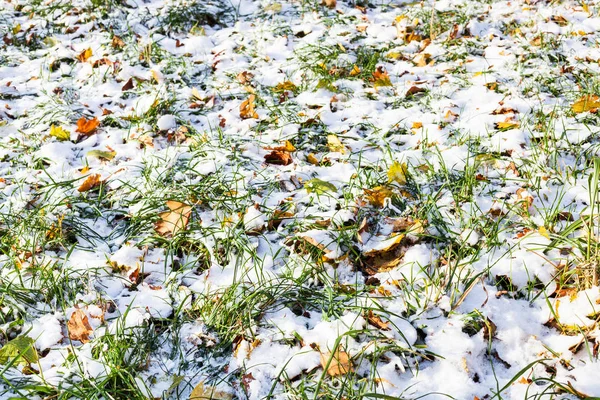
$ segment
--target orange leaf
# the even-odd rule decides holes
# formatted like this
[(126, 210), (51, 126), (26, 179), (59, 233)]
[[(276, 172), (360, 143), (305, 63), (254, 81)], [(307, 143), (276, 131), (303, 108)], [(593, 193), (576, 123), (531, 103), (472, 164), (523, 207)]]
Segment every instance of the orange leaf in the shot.
[(254, 103), (255, 99), (255, 95), (251, 94), (248, 98), (241, 103), (240, 108), (240, 117), (243, 119), (247, 119), (251, 118), (258, 119), (258, 115), (255, 111), (254, 109), (255, 105)]
[(335, 353), (321, 354), (321, 363), (322, 367), (327, 369), (326, 371), (329, 376), (336, 376), (346, 374), (354, 370), (348, 354), (338, 349)]
[(71, 316), (67, 324), (70, 339), (79, 341), (83, 343), (89, 342), (89, 335), (94, 331), (90, 325), (86, 314), (82, 310), (78, 309)]
[(288, 152), (276, 150), (273, 150), (272, 152), (264, 156), (266, 162), (270, 164), (283, 165), (288, 165), (292, 163), (293, 162), (292, 158)]
[(170, 211), (166, 211), (159, 214), (160, 219), (155, 226), (155, 231), (162, 236), (174, 236), (180, 231), (185, 229), (189, 221), (189, 218), (192, 210), (192, 206), (176, 201), (170, 200), (166, 202), (166, 204)]
[(600, 108), (600, 97), (596, 95), (585, 95), (575, 102), (572, 106), (572, 111), (576, 113), (580, 113), (590, 111), (596, 108)]
[(78, 189), (79, 192), (83, 192), (88, 191), (100, 185), (101, 181), (100, 180), (100, 174), (89, 174)]
[(82, 133), (86, 135), (90, 135), (94, 133), (98, 127), (100, 123), (100, 122), (95, 116), (93, 119), (89, 120), (84, 117), (81, 117), (77, 122), (77, 128), (76, 132), (78, 132)]
[(321, 4), (327, 7), (332, 9), (336, 7), (337, 1), (338, 0), (323, 0)]

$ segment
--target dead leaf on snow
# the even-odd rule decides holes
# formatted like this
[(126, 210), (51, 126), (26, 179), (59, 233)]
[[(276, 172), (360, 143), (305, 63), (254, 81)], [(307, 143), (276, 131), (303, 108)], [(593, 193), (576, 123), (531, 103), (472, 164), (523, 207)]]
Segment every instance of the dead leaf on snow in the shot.
[(338, 349), (338, 350), (333, 353), (321, 353), (321, 365), (326, 371), (329, 376), (337, 376), (346, 374), (349, 372), (353, 371), (353, 366), (349, 356), (347, 353)]
[(377, 315), (372, 312), (370, 309), (367, 316), (367, 320), (370, 325), (375, 326), (375, 327), (380, 329), (386, 331), (390, 330), (389, 326), (389, 322), (385, 322)]
[(580, 113), (590, 111), (600, 107), (600, 96), (590, 94), (583, 96), (575, 102), (572, 106), (572, 111), (576, 113)]
[(273, 151), (264, 156), (265, 160), (268, 164), (283, 165), (288, 165), (294, 162), (291, 156), (288, 152), (276, 150)]
[(216, 390), (216, 388), (208, 385), (204, 385), (204, 382), (200, 382), (193, 390), (190, 395), (189, 400), (206, 400), (210, 399), (215, 400), (229, 400), (234, 399), (232, 395), (228, 393)]
[(244, 72), (239, 73), (236, 77), (239, 83), (243, 85), (247, 85), (251, 83), (251, 81), (254, 76), (253, 74), (247, 71), (242, 71)]
[(376, 207), (383, 207), (385, 203), (385, 199), (393, 197), (393, 191), (385, 186), (378, 186), (371, 189), (364, 189), (365, 196), (368, 202), (372, 205)]
[(84, 117), (81, 117), (77, 122), (77, 127), (76, 131), (85, 135), (92, 135), (97, 129), (100, 123), (100, 122), (95, 116), (94, 118), (89, 120)]
[(170, 200), (165, 203), (170, 210), (159, 214), (160, 219), (155, 226), (155, 231), (162, 236), (174, 236), (179, 232), (185, 229), (189, 221), (189, 218), (192, 210), (192, 206), (176, 201)]
[(248, 98), (241, 103), (240, 108), (240, 117), (243, 119), (248, 119), (252, 118), (254, 119), (258, 119), (258, 114), (254, 111), (255, 103), (254, 105), (255, 99), (255, 95), (251, 94)]
[(335, 0), (323, 0), (321, 4), (331, 9), (335, 8), (337, 4), (337, 1)]
[(372, 73), (372, 81), (375, 88), (381, 87), (392, 86), (392, 83), (388, 74), (383, 67), (379, 66), (381, 67), (377, 67), (376, 71)]
[(286, 140), (283, 145), (272, 147), (266, 147), (265, 149), (269, 150), (273, 150), (285, 152), (292, 152), (296, 151), (296, 149), (292, 143), (290, 141)]
[(77, 59), (81, 62), (86, 62), (93, 54), (93, 53), (90, 47), (80, 53), (77, 57)]
[(89, 336), (93, 331), (93, 330), (89, 323), (87, 315), (82, 310), (78, 309), (74, 312), (73, 312), (67, 324), (70, 339), (79, 341), (83, 343), (89, 342)]
[(83, 192), (88, 191), (100, 185), (101, 181), (100, 179), (101, 175), (99, 174), (91, 174), (87, 176), (87, 177), (83, 182), (78, 189), (79, 192)]

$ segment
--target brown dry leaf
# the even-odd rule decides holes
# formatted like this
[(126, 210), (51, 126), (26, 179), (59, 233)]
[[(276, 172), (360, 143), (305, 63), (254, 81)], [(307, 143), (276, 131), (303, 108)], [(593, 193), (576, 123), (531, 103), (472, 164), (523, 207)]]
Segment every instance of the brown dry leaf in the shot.
[(76, 132), (79, 132), (86, 135), (90, 135), (94, 133), (98, 127), (100, 123), (100, 122), (95, 116), (93, 119), (89, 120), (84, 117), (81, 117), (77, 122), (77, 127)]
[(283, 165), (288, 165), (293, 163), (293, 159), (288, 152), (276, 150), (273, 151), (264, 156), (265, 160), (268, 164)]
[(241, 103), (240, 108), (240, 117), (243, 119), (247, 119), (251, 118), (258, 119), (258, 115), (255, 111), (254, 109), (255, 105), (254, 103), (255, 99), (255, 95), (251, 94), (248, 98)]
[(85, 50), (78, 55), (77, 58), (80, 62), (86, 62), (93, 54), (91, 48), (89, 48)]
[(321, 354), (321, 365), (326, 371), (329, 376), (337, 376), (345, 374), (349, 372), (353, 371), (353, 366), (348, 354), (345, 352), (338, 349), (335, 353), (331, 353)]
[(335, 0), (323, 0), (321, 4), (331, 9), (335, 8), (337, 4), (337, 1)]
[(247, 85), (251, 83), (251, 81), (254, 76), (253, 74), (247, 71), (242, 71), (244, 72), (239, 73), (236, 77), (239, 83), (243, 85)]
[(405, 95), (407, 97), (411, 97), (419, 93), (423, 93), (427, 91), (426, 89), (415, 86), (412, 86), (412, 87), (408, 89)]
[(377, 315), (372, 312), (370, 309), (367, 316), (367, 320), (369, 324), (385, 331), (386, 331), (390, 330), (389, 326), (389, 322), (385, 322)]
[(125, 91), (130, 90), (134, 88), (133, 78), (130, 78), (122, 87), (122, 91)]
[(88, 191), (100, 185), (101, 181), (100, 179), (101, 175), (99, 174), (91, 174), (87, 176), (87, 177), (83, 182), (78, 189), (79, 192), (83, 192)]
[(393, 191), (385, 186), (378, 186), (371, 189), (364, 189), (365, 196), (368, 202), (372, 205), (376, 207), (383, 207), (385, 203), (385, 199), (393, 197)]
[(216, 390), (216, 388), (208, 385), (204, 385), (204, 382), (200, 382), (193, 390), (190, 395), (189, 400), (206, 400), (210, 399), (215, 400), (229, 400), (234, 399), (232, 395), (228, 393)]
[(111, 46), (114, 48), (120, 49), (124, 47), (125, 46), (125, 42), (119, 36), (115, 35), (112, 40), (111, 42)]
[(174, 236), (180, 231), (185, 229), (189, 221), (189, 218), (192, 210), (192, 206), (176, 201), (170, 200), (166, 202), (166, 204), (170, 211), (161, 212), (159, 215), (160, 219), (155, 226), (155, 231), (162, 236)]
[(372, 80), (375, 88), (388, 86), (392, 86), (392, 84), (389, 75), (385, 69), (381, 66), (377, 68), (377, 70), (372, 74), (373, 76)]
[(77, 309), (71, 316), (67, 324), (70, 339), (79, 341), (83, 343), (89, 342), (89, 336), (93, 331), (93, 330), (89, 323), (87, 315), (81, 310)]
[(590, 111), (600, 107), (600, 97), (597, 95), (590, 95), (592, 94), (583, 96), (575, 102), (572, 106), (572, 111), (576, 113), (580, 113)]

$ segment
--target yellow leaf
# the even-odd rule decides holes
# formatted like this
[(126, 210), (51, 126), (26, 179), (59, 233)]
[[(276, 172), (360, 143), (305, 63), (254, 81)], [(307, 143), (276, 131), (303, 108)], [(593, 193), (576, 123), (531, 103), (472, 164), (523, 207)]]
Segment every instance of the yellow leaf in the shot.
[(505, 130), (514, 129), (520, 127), (520, 122), (511, 120), (507, 120), (503, 122), (496, 123), (495, 126), (496, 129)]
[(17, 23), (17, 24), (13, 26), (12, 30), (12, 34), (14, 35), (18, 34), (21, 30), (21, 25)]
[(360, 74), (361, 70), (360, 69), (357, 65), (354, 65), (352, 70), (350, 71), (349, 75), (351, 76), (355, 76), (359, 74)]
[(422, 122), (419, 122), (417, 121), (412, 123), (412, 129), (419, 129), (423, 127), (423, 126)]
[(77, 59), (82, 62), (86, 62), (93, 54), (91, 48), (89, 48), (81, 52), (77, 57)]
[(203, 99), (200, 93), (196, 87), (193, 87), (192, 90), (192, 98), (198, 100), (203, 100)]
[(50, 136), (57, 138), (59, 141), (63, 141), (70, 140), (70, 133), (60, 126), (52, 125), (50, 129)]
[(71, 316), (67, 324), (70, 339), (79, 341), (83, 343), (89, 342), (89, 335), (94, 331), (89, 323), (87, 315), (81, 310), (77, 309)]
[(83, 182), (78, 189), (79, 192), (83, 192), (88, 191), (100, 185), (101, 181), (100, 180), (101, 175), (99, 174), (91, 174), (87, 176), (87, 177)]
[(390, 52), (386, 54), (386, 57), (390, 59), (394, 59), (397, 60), (401, 58), (402, 56), (402, 54), (398, 52)]
[(327, 136), (327, 146), (331, 152), (339, 152), (343, 154), (347, 152), (346, 151), (345, 147), (336, 135), (330, 134), (328, 135)]
[(332, 353), (321, 354), (321, 365), (326, 371), (329, 376), (337, 376), (345, 374), (349, 372), (353, 371), (353, 366), (349, 357), (348, 353), (338, 350)]
[(596, 108), (600, 108), (600, 97), (597, 95), (593, 95), (584, 95), (572, 105), (573, 112), (578, 113), (586, 112)]
[(188, 224), (190, 215), (192, 210), (192, 206), (176, 201), (170, 200), (166, 202), (166, 204), (170, 211), (161, 212), (159, 215), (160, 219), (155, 226), (155, 231), (162, 236), (175, 236), (180, 231), (184, 230)]
[(407, 163), (401, 163), (394, 161), (390, 167), (387, 173), (390, 182), (394, 181), (402, 185), (407, 183)]
[(255, 95), (251, 94), (248, 98), (241, 103), (240, 108), (240, 117), (243, 119), (250, 119), (248, 118), (258, 119), (258, 115), (255, 111), (254, 109), (255, 105), (254, 103), (255, 99)]
[(550, 239), (550, 236), (548, 231), (544, 226), (540, 226), (538, 229), (538, 233), (548, 239)]
[(315, 165), (319, 165), (319, 161), (313, 153), (309, 153), (307, 157), (307, 160), (310, 164)]
[(217, 400), (229, 400), (234, 399), (232, 395), (228, 393), (216, 390), (216, 388), (212, 386), (206, 385), (201, 381), (193, 390), (190, 395), (189, 400), (210, 400), (208, 399)]
[(86, 156), (89, 157), (94, 157), (107, 160), (111, 160), (116, 156), (116, 152), (114, 151), (113, 151), (92, 150), (87, 152)]
[(419, 67), (423, 67), (428, 65), (430, 62), (431, 55), (427, 53), (419, 53), (413, 58), (413, 62)]
[(160, 71), (156, 70), (152, 69), (154, 70), (151, 70), (151, 74), (154, 79), (157, 83), (162, 83), (164, 79), (163, 75)]
[(275, 87), (273, 92), (280, 93), (287, 91), (295, 91), (297, 87), (296, 86), (295, 84), (290, 81), (285, 81), (280, 83), (278, 83)]

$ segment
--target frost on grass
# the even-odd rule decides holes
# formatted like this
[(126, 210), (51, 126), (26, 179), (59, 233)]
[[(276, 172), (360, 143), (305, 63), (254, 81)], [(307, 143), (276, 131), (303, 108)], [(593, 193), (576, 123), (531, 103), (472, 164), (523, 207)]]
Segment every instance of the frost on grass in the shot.
[(68, 1), (0, 0), (0, 338), (1, 398), (345, 398), (566, 399), (600, 397), (598, 378), (600, 248), (598, 241), (600, 16), (597, 1), (425, 1), (420, 3), (345, 1)]

